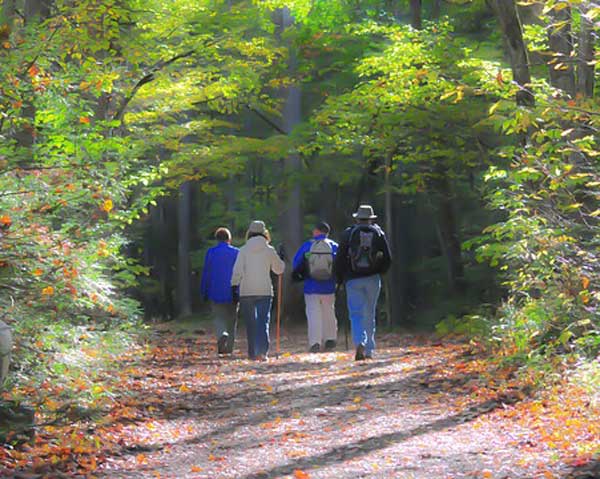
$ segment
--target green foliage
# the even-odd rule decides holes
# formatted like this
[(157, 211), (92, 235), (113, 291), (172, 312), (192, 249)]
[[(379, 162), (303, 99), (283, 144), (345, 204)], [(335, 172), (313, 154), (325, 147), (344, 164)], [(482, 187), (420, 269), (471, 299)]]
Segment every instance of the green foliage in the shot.
[[(597, 166), (597, 102), (588, 98), (576, 101), (544, 100), (534, 111), (506, 109), (495, 120), (508, 135), (527, 133), (527, 142), (522, 146), (504, 148), (500, 154), (506, 158), (505, 168), (491, 167), (486, 178), (490, 185), (489, 202), (492, 207), (505, 213), (504, 220), (486, 229), (477, 249), (479, 258), (501, 266), (510, 296), (501, 310), (493, 330), (494, 339), (520, 353), (538, 350), (545, 353), (577, 350), (593, 356), (599, 351), (600, 316), (598, 310), (598, 285), (600, 269), (598, 265), (598, 200), (596, 189), (600, 182)], [(543, 97), (550, 92), (542, 88), (537, 95)]]

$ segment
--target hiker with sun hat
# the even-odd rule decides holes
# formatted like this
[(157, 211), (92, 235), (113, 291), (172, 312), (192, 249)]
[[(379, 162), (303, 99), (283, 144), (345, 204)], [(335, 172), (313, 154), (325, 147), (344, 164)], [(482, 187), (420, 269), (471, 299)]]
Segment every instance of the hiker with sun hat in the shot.
[(376, 310), (381, 288), (381, 275), (387, 272), (391, 265), (391, 255), (389, 246), (384, 231), (374, 222), (377, 218), (371, 205), (361, 205), (353, 215), (355, 224), (347, 228), (343, 233), (335, 259), (335, 270), (338, 283), (346, 286), (347, 302), (351, 325), (353, 342), (356, 349), (355, 360), (371, 359), (375, 348)]
[(273, 297), (273, 287), (271, 279), (271, 272), (277, 275), (282, 275), (285, 268), (285, 263), (270, 244), (270, 235), (264, 222), (255, 220), (249, 226), (246, 236), (246, 244), (241, 247), (233, 269), (231, 283), (234, 293), (234, 302), (239, 299), (240, 314), (246, 325), (248, 344), (248, 355), (250, 359), (259, 360), (264, 360), (268, 359), (269, 342), (269, 329), (271, 308)]

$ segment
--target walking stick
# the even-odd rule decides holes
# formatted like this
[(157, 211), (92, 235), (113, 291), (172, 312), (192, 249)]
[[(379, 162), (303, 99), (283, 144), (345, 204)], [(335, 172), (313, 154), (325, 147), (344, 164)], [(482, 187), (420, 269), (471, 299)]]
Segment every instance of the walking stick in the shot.
[(282, 294), (283, 276), (281, 273), (278, 277), (277, 300), (277, 306), (276, 329), (276, 358), (279, 358), (280, 350), (280, 329), (282, 302)]

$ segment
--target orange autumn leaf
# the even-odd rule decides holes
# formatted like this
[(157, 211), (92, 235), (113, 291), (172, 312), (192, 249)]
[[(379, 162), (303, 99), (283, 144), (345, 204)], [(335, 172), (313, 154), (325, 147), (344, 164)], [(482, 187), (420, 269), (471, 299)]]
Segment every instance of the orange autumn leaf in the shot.
[(190, 470), (190, 472), (197, 473), (201, 472), (203, 469), (202, 467), (196, 466), (192, 466)]
[(4, 226), (9, 226), (13, 223), (12, 222), (11, 218), (7, 215), (3, 215), (1, 216), (0, 217), (0, 224)]
[(496, 80), (499, 85), (503, 85), (504, 83), (502, 72), (503, 71), (499, 70), (496, 76)]
[(41, 276), (43, 274), (43, 270), (39, 268), (37, 268), (33, 271), (33, 275), (36, 276)]
[(34, 77), (40, 73), (40, 69), (34, 64), (28, 69), (28, 73), (30, 77)]
[(297, 470), (294, 470), (294, 478), (297, 479), (309, 479), (310, 477), (311, 476), (307, 473), (299, 469), (295, 469)]
[(590, 280), (588, 277), (584, 276), (581, 278), (582, 284), (583, 289), (588, 289), (588, 287), (590, 284)]
[(90, 118), (86, 116), (82, 116), (79, 118), (79, 122), (82, 124), (90, 124)]

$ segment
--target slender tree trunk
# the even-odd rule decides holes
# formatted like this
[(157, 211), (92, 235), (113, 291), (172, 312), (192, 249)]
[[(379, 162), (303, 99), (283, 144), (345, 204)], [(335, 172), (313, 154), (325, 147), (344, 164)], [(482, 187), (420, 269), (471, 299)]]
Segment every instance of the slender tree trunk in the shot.
[[(281, 229), (284, 249), (286, 254), (286, 267), (291, 270), (293, 256), (301, 244), (303, 237), (301, 199), (301, 193), (300, 186), (295, 178), (295, 174), (300, 170), (301, 164), (300, 157), (297, 152), (290, 152), (283, 163), (283, 175), (285, 179), (286, 191), (282, 191), (280, 196), (283, 206), (280, 211), (278, 223)], [(292, 83), (284, 89), (282, 93), (284, 98), (283, 111), (283, 130), (289, 135), (301, 121), (301, 105), (302, 93), (299, 85)], [(286, 292), (284, 308), (286, 312), (285, 317), (302, 310), (302, 297), (300, 289), (290, 282), (291, 275), (285, 275), (285, 281), (284, 288)], [(293, 26), (294, 20), (289, 9), (285, 8), (279, 11), (279, 27), (281, 33)], [(292, 47), (288, 45), (289, 53), (288, 68), (289, 76), (293, 79), (297, 72), (297, 56)]]
[(190, 232), (191, 210), (192, 192), (191, 183), (188, 181), (181, 185), (179, 192), (177, 221), (178, 223), (178, 249), (177, 253), (178, 261), (177, 269), (178, 277), (178, 292), (177, 296), (178, 304), (178, 314), (181, 316), (187, 316), (192, 313), (191, 300), (191, 289), (190, 278), (191, 274), (190, 267)]
[(437, 188), (440, 194), (440, 201), (438, 209), (437, 231), (441, 249), (446, 257), (448, 274), (448, 281), (450, 290), (461, 295), (465, 291), (464, 272), (464, 267), (462, 259), (462, 255), (461, 244), (458, 232), (453, 196), (447, 174), (442, 173), (437, 182)]
[(52, 1), (50, 0), (26, 0), (24, 7), (24, 15), (27, 21), (32, 20), (41, 20), (45, 19), (49, 17)]
[(16, 4), (15, 0), (4, 0), (2, 4), (2, 8), (3, 20), (5, 24), (11, 26), (15, 16), (16, 12)]
[(410, 0), (411, 24), (415, 29), (422, 29), (422, 0)]
[(431, 17), (433, 20), (437, 20), (440, 18), (441, 10), (441, 0), (433, 0), (432, 10), (431, 13)]
[(595, 53), (594, 42), (595, 33), (593, 20), (589, 16), (589, 5), (583, 2), (579, 7), (581, 15), (581, 23), (579, 37), (578, 62), (577, 65), (577, 93), (587, 97), (593, 97), (594, 93), (595, 65), (593, 62)]
[[(394, 235), (393, 210), (393, 197), (391, 189), (391, 171), (393, 154), (389, 153), (386, 158), (384, 183), (385, 207), (385, 231), (390, 245), (393, 245)], [(388, 273), (384, 279), (385, 302), (386, 322), (388, 327), (391, 327), (394, 322), (393, 317), (394, 312), (392, 295), (393, 287), (393, 274)]]
[(549, 47), (553, 58), (549, 62), (549, 67), (550, 81), (551, 85), (563, 91), (571, 96), (575, 96), (575, 79), (572, 61), (573, 42), (571, 28), (571, 23), (572, 19), (570, 6), (559, 10), (552, 10), (550, 13), (552, 20), (549, 33)]
[(505, 40), (509, 55), (514, 80), (519, 87), (516, 97), (517, 104), (521, 106), (533, 106), (535, 102), (534, 96), (530, 89), (531, 80), (527, 50), (524, 42), (522, 26), (514, 0), (495, 0), (494, 5)]

